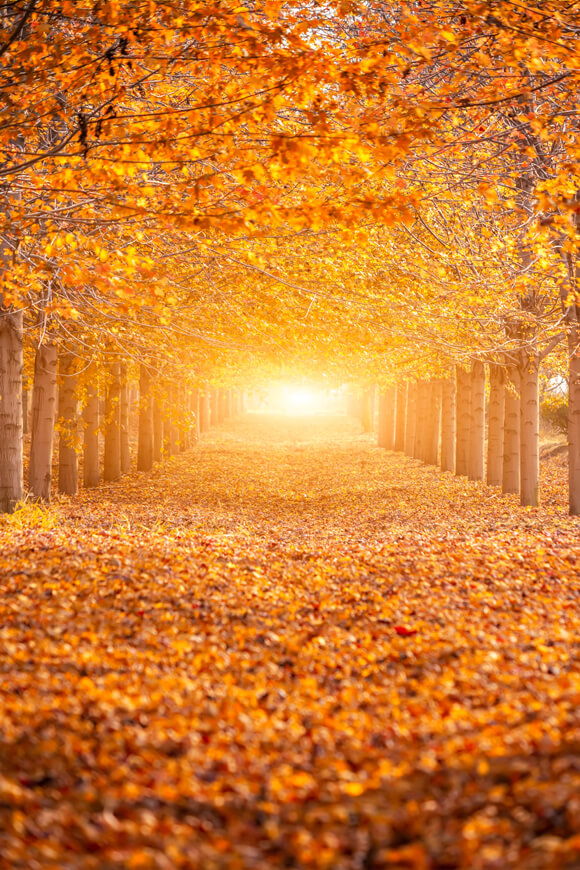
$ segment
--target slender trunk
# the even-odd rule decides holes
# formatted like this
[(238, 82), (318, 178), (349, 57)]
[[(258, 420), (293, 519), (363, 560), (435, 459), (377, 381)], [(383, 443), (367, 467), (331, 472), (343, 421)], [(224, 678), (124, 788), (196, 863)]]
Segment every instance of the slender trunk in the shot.
[(28, 435), (30, 432), (29, 418), (30, 416), (30, 390), (27, 388), (23, 388), (22, 393), (22, 417), (23, 435)]
[(440, 380), (433, 380), (428, 384), (429, 394), (429, 410), (427, 418), (428, 422), (428, 436), (426, 446), (426, 463), (434, 466), (438, 464), (439, 456), (439, 447), (441, 423), (441, 414), (442, 386)]
[(210, 427), (210, 417), (211, 413), (210, 402), (210, 393), (207, 387), (200, 391), (199, 423), (200, 435), (208, 431)]
[(164, 445), (164, 420), (162, 399), (159, 395), (155, 395), (153, 402), (153, 458), (155, 462), (161, 462), (163, 457)]
[(17, 503), (23, 499), (23, 458), (22, 404), (23, 338), (23, 314), (0, 308), (0, 513), (12, 513)]
[(84, 486), (88, 488), (98, 486), (100, 481), (99, 460), (99, 398), (96, 366), (92, 363), (87, 373), (87, 391), (86, 404), (83, 412), (84, 428), (83, 457), (83, 478)]
[(485, 365), (479, 361), (473, 361), (469, 375), (470, 385), (470, 411), (469, 460), (468, 475), (471, 480), (484, 481), (485, 433)]
[(190, 410), (192, 419), (191, 432), (191, 442), (193, 446), (199, 441), (200, 433), (200, 415), (201, 397), (199, 388), (196, 387), (191, 390), (190, 401)]
[(504, 433), (504, 444), (502, 478), (502, 489), (504, 493), (519, 493), (520, 487), (520, 378), (518, 369), (513, 365), (507, 370), (505, 393)]
[(104, 467), (103, 476), (105, 481), (118, 481), (121, 476), (121, 434), (120, 430), (121, 408), (121, 363), (116, 361), (109, 364), (108, 369), (109, 382), (107, 385), (105, 405)]
[(78, 378), (76, 362), (76, 356), (72, 353), (66, 352), (60, 355), (59, 366), (58, 414), (59, 446), (58, 488), (61, 493), (75, 495), (78, 491), (78, 456), (76, 443), (78, 432)]
[(417, 383), (414, 381), (409, 381), (407, 388), (406, 419), (405, 424), (405, 441), (404, 452), (411, 458), (414, 454), (416, 432), (417, 414)]
[(487, 484), (493, 486), (501, 486), (503, 469), (504, 431), (505, 417), (505, 371), (503, 366), (496, 364), (490, 364), (490, 388), (487, 461)]
[(129, 399), (130, 395), (128, 381), (127, 364), (123, 362), (120, 365), (120, 381), (121, 385), (120, 394), (120, 437), (121, 473), (128, 473), (131, 468), (130, 446), (129, 439), (129, 419), (130, 403)]
[(369, 433), (373, 431), (373, 411), (374, 409), (372, 400), (374, 391), (371, 387), (368, 389), (363, 391), (361, 399), (361, 420), (364, 433)]
[(220, 410), (219, 405), (219, 390), (214, 388), (211, 392), (210, 409), (210, 424), (212, 427), (218, 425), (220, 421), (219, 414)]
[(568, 419), (568, 463), (569, 485), (569, 514), (575, 516), (580, 515), (580, 349), (580, 328), (574, 324), (570, 329), (568, 339), (569, 363), (569, 396)]
[(406, 406), (407, 386), (406, 382), (397, 384), (396, 399), (396, 413), (395, 436), (395, 450), (398, 452), (403, 452), (405, 444), (405, 426)]
[(396, 390), (394, 386), (389, 386), (386, 391), (385, 414), (385, 448), (390, 451), (394, 450), (395, 436), (395, 417), (396, 395)]
[(520, 384), (521, 399), (520, 408), (521, 417), (520, 422), (520, 503), (525, 506), (538, 506), (539, 502), (539, 361), (536, 353), (528, 356), (521, 368), (520, 375), (521, 379)]
[(470, 374), (460, 366), (456, 366), (456, 407), (457, 411), (456, 422), (456, 439), (455, 472), (456, 476), (467, 476), (469, 465), (469, 443), (471, 408)]
[(455, 449), (456, 427), (456, 387), (454, 378), (447, 378), (443, 381), (442, 388), (442, 413), (441, 436), (441, 451), (440, 466), (442, 471), (455, 472)]
[(426, 452), (427, 429), (426, 422), (426, 417), (429, 407), (428, 403), (429, 397), (428, 383), (422, 380), (417, 382), (416, 393), (416, 420), (414, 449), (413, 456), (421, 462), (425, 462)]
[(49, 340), (40, 346), (36, 352), (34, 377), (31, 446), (29, 469), (29, 490), (34, 497), (46, 501), (50, 501), (52, 474), (52, 462), (56, 407), (57, 344)]
[(152, 381), (151, 371), (143, 362), (140, 366), (139, 389), (139, 411), (137, 468), (141, 471), (148, 471), (152, 469), (154, 458), (154, 431), (153, 408)]

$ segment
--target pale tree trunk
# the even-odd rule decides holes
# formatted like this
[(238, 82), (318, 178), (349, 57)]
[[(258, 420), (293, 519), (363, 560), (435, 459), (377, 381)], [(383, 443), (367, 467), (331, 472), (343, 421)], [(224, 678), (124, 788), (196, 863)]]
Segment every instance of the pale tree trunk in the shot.
[(33, 497), (49, 502), (51, 491), (53, 444), (55, 427), (56, 407), (57, 359), (57, 344), (48, 340), (37, 349), (35, 361), (31, 441), (29, 469), (29, 488)]
[(407, 386), (406, 382), (397, 384), (396, 397), (396, 412), (395, 435), (395, 451), (400, 452), (404, 452), (405, 442), (405, 424), (406, 408)]
[(139, 388), (139, 411), (137, 468), (141, 471), (148, 471), (152, 469), (154, 460), (154, 431), (153, 408), (152, 381), (151, 371), (146, 364), (141, 363), (140, 367)]
[(394, 386), (389, 386), (386, 391), (385, 414), (385, 448), (390, 451), (394, 450), (395, 436), (395, 423), (396, 391)]
[(373, 411), (374, 413), (373, 398), (374, 390), (372, 387), (362, 391), (361, 404), (361, 421), (364, 433), (369, 433), (373, 431)]
[(163, 458), (164, 448), (164, 419), (163, 404), (161, 396), (155, 394), (153, 402), (153, 458), (155, 462), (161, 462)]
[(121, 434), (120, 430), (121, 408), (121, 363), (116, 361), (109, 364), (108, 369), (108, 382), (106, 391), (105, 410), (104, 464), (103, 477), (105, 481), (118, 481), (121, 476)]
[(568, 429), (568, 464), (569, 486), (569, 514), (575, 516), (580, 515), (580, 328), (574, 324), (570, 329), (568, 337), (569, 364)]
[(414, 449), (413, 456), (421, 462), (425, 462), (426, 452), (427, 433), (426, 418), (429, 408), (429, 392), (427, 382), (422, 380), (417, 382), (416, 389), (416, 419)]
[(27, 388), (23, 388), (22, 393), (22, 405), (23, 435), (28, 435), (30, 432), (30, 424), (29, 420), (30, 416), (30, 390)]
[(99, 458), (99, 409), (98, 374), (96, 365), (92, 363), (87, 371), (86, 404), (83, 411), (84, 430), (83, 449), (83, 485), (88, 488), (98, 486), (100, 481)]
[(429, 410), (427, 418), (428, 424), (428, 435), (426, 443), (426, 463), (434, 466), (438, 464), (439, 456), (439, 446), (441, 423), (441, 412), (442, 388), (440, 380), (433, 380), (428, 384), (429, 406)]
[(410, 381), (407, 386), (406, 418), (405, 427), (405, 442), (404, 451), (407, 456), (413, 457), (415, 444), (417, 417), (417, 383), (414, 381)]
[(200, 435), (208, 431), (210, 427), (210, 418), (211, 414), (210, 401), (210, 390), (206, 387), (200, 391), (199, 425)]
[(214, 388), (211, 392), (210, 405), (210, 424), (212, 427), (217, 425), (220, 423), (219, 412), (220, 414), (219, 399), (219, 393), (218, 389)]
[(121, 472), (126, 473), (130, 472), (131, 464), (129, 434), (130, 419), (129, 410), (130, 409), (127, 364), (123, 362), (120, 365), (120, 381), (121, 385), (120, 396), (120, 441), (121, 463)]
[(471, 412), (471, 402), (470, 373), (460, 366), (456, 366), (456, 438), (455, 471), (456, 476), (467, 476), (469, 468), (469, 443)]
[(447, 471), (454, 472), (455, 468), (455, 449), (456, 427), (456, 387), (454, 378), (447, 378), (443, 381), (442, 388), (442, 411), (441, 434), (441, 449), (440, 466), (442, 471)]
[(520, 371), (520, 392), (521, 396), (520, 409), (521, 416), (520, 425), (520, 501), (523, 506), (538, 506), (539, 502), (539, 361), (537, 353), (527, 355)]
[(504, 425), (504, 442), (502, 480), (502, 489), (504, 493), (519, 493), (520, 487), (520, 378), (518, 369), (514, 366), (510, 366), (506, 374)]
[(0, 513), (11, 513), (23, 497), (23, 458), (22, 403), (23, 342), (23, 313), (10, 311), (0, 307)]
[(78, 491), (78, 456), (77, 452), (78, 420), (78, 385), (77, 358), (73, 353), (65, 352), (60, 354), (59, 363), (58, 419), (59, 440), (58, 445), (59, 450), (58, 487), (60, 492), (74, 496)]
[(378, 423), (377, 446), (381, 448), (387, 448), (387, 442), (387, 394), (385, 390), (381, 390), (379, 393), (378, 402)]
[(470, 383), (470, 426), (469, 449), (469, 460), (468, 475), (470, 480), (479, 481), (484, 481), (485, 433), (485, 365), (479, 361), (473, 361), (469, 375)]
[(199, 441), (200, 431), (200, 410), (201, 400), (199, 388), (196, 387), (191, 390), (190, 399), (190, 411), (192, 416), (191, 437), (192, 446), (194, 445)]
[(493, 486), (501, 486), (502, 482), (503, 466), (504, 433), (505, 413), (505, 367), (495, 363), (489, 365), (490, 377), (490, 389), (488, 435), (487, 468), (487, 484)]
[(177, 421), (179, 412), (178, 401), (178, 390), (173, 382), (169, 385), (168, 398), (168, 449), (169, 455), (175, 455), (179, 450), (179, 431)]

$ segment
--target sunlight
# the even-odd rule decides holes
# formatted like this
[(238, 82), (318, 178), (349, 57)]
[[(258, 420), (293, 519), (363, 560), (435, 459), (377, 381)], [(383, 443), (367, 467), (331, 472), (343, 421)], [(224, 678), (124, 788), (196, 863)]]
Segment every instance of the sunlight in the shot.
[(319, 410), (320, 400), (319, 393), (306, 387), (288, 387), (284, 390), (283, 399), (283, 404), (286, 414), (293, 416), (309, 415), (315, 413)]

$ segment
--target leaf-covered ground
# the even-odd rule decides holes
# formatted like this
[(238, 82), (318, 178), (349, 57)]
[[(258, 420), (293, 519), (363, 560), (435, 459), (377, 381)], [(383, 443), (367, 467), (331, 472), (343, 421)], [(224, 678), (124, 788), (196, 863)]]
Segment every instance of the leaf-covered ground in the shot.
[(0, 867), (61, 870), (271, 868), (475, 868), (580, 868), (580, 522), (567, 518), (562, 464), (554, 459), (543, 468), (544, 507), (524, 510), (511, 498), (378, 449), (350, 423), (336, 418), (305, 421), (262, 417), (233, 423), (159, 469), (58, 503), (47, 512), (28, 507), (0, 523)]

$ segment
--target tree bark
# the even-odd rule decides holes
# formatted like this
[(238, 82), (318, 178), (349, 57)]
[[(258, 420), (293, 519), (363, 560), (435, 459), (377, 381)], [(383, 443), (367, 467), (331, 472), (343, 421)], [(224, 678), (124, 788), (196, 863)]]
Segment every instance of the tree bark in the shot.
[(442, 471), (455, 472), (455, 450), (456, 428), (456, 387), (454, 378), (448, 378), (443, 381), (442, 388), (442, 411), (441, 434), (441, 451), (440, 466)]
[(78, 456), (76, 443), (78, 432), (78, 376), (76, 366), (76, 356), (70, 352), (65, 352), (60, 355), (59, 366), (58, 414), (59, 448), (58, 487), (61, 493), (75, 495), (78, 491)]
[(514, 366), (510, 366), (506, 373), (504, 428), (504, 444), (502, 478), (502, 489), (504, 493), (519, 493), (520, 487), (520, 378), (518, 369)]
[(130, 421), (130, 403), (129, 399), (130, 395), (128, 381), (127, 363), (122, 362), (120, 365), (120, 381), (121, 385), (120, 396), (120, 440), (121, 462), (121, 472), (126, 473), (130, 472), (131, 466), (129, 433)]
[(11, 513), (23, 497), (23, 457), (22, 400), (23, 344), (23, 313), (10, 311), (0, 307), (0, 513)]
[(439, 456), (439, 447), (441, 423), (441, 412), (442, 388), (440, 380), (432, 380), (428, 385), (428, 391), (429, 403), (427, 419), (428, 425), (428, 436), (426, 440), (426, 463), (430, 465), (438, 466)]
[(489, 365), (490, 377), (490, 389), (488, 435), (487, 468), (487, 484), (493, 486), (502, 486), (503, 465), (505, 411), (505, 370), (503, 366), (493, 363)]
[(395, 451), (400, 452), (404, 452), (405, 442), (405, 422), (406, 410), (407, 384), (405, 382), (397, 384), (396, 395), (396, 413), (395, 436)]
[(207, 387), (200, 391), (199, 423), (200, 435), (208, 431), (210, 427), (210, 417), (211, 413), (210, 402), (210, 393)]
[(456, 366), (456, 438), (455, 471), (456, 476), (467, 476), (469, 468), (469, 441), (471, 412), (470, 408), (471, 404), (470, 375), (462, 366)]
[(568, 339), (569, 362), (568, 431), (568, 465), (569, 487), (569, 514), (575, 516), (580, 515), (580, 328), (574, 324), (570, 329)]
[(103, 476), (105, 481), (118, 481), (121, 477), (121, 432), (120, 428), (121, 412), (121, 363), (116, 361), (109, 364), (108, 369), (109, 382), (107, 385), (105, 407), (104, 469)]
[(413, 457), (414, 453), (417, 421), (417, 385), (416, 381), (409, 381), (407, 387), (406, 415), (405, 426), (405, 440), (404, 451), (407, 456)]
[(31, 442), (29, 469), (29, 488), (32, 495), (37, 499), (49, 502), (51, 493), (53, 445), (55, 425), (56, 407), (57, 353), (57, 344), (48, 340), (37, 349), (35, 361)]
[(539, 360), (537, 354), (529, 354), (520, 369), (520, 391), (521, 395), (520, 410), (521, 414), (520, 429), (520, 503), (524, 506), (538, 506), (539, 502)]
[(163, 458), (164, 448), (164, 423), (163, 404), (162, 399), (159, 395), (155, 395), (153, 401), (153, 458), (155, 462), (161, 462)]
[(99, 458), (99, 400), (97, 376), (97, 367), (92, 363), (87, 372), (87, 391), (86, 404), (83, 411), (84, 431), (83, 454), (83, 485), (88, 488), (98, 486), (100, 481)]
[(27, 388), (23, 388), (22, 393), (22, 417), (23, 435), (28, 435), (30, 432), (30, 390)]
[(140, 367), (139, 388), (139, 411), (137, 468), (141, 471), (149, 471), (153, 468), (154, 456), (154, 431), (153, 408), (152, 381), (151, 371), (146, 364), (141, 363)]
[(470, 387), (470, 422), (469, 445), (469, 460), (468, 475), (470, 480), (479, 481), (484, 481), (485, 433), (485, 365), (479, 361), (473, 361), (469, 375)]

